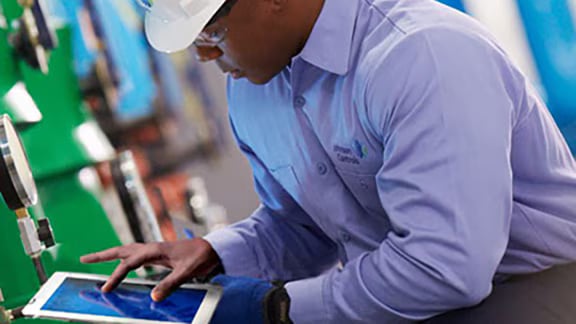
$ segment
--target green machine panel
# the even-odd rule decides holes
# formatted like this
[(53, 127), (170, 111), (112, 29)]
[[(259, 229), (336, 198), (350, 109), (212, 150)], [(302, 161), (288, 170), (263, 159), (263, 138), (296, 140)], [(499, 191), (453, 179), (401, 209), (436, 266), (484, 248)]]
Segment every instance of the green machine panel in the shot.
[(18, 72), (17, 65), (11, 49), (8, 44), (8, 34), (7, 23), (0, 8), (0, 62), (3, 62), (0, 65), (0, 113), (9, 115), (16, 124), (29, 124), (39, 122), (42, 116), (34, 101), (28, 92), (24, 83), (20, 80), (20, 76)]
[(81, 172), (90, 172), (89, 168), (81, 171), (54, 178), (47, 181), (37, 181), (39, 198), (45, 213), (51, 222), (57, 242), (57, 246), (45, 252), (43, 256), (49, 273), (56, 271), (65, 271), (110, 274), (114, 269), (115, 264), (111, 263), (95, 264), (81, 264), (78, 258), (82, 255), (119, 245), (120, 243), (100, 203), (97, 188), (90, 188), (91, 184), (81, 182)]
[(39, 180), (58, 174), (72, 170), (77, 170), (85, 166), (106, 158), (111, 158), (113, 153), (111, 148), (100, 159), (90, 155), (87, 150), (91, 143), (83, 143), (78, 133), (83, 124), (90, 121), (89, 114), (80, 96), (80, 91), (74, 71), (71, 44), (71, 34), (69, 29), (59, 29), (57, 33), (60, 42), (59, 47), (51, 53), (49, 65), (49, 73), (45, 75), (21, 63), (22, 76), (30, 93), (35, 100), (43, 116), (42, 121), (29, 130), (22, 134), (35, 178)]
[[(86, 174), (92, 172), (91, 166), (95, 163), (112, 158), (114, 152), (104, 138), (100, 137), (99, 129), (91, 120), (90, 114), (83, 103), (73, 66), (70, 30), (65, 27), (57, 30), (59, 45), (50, 55), (48, 75), (29, 67), (16, 57), (8, 41), (13, 21), (22, 15), (22, 9), (16, 0), (0, 0), (0, 84), (0, 112), (9, 114), (16, 125), (34, 125), (26, 128), (20, 127), (20, 135), (30, 161), (30, 166), (38, 187), (39, 204), (30, 210), (33, 218), (37, 219), (45, 216), (50, 219), (57, 244), (43, 253), (42, 258), (48, 274), (58, 271), (66, 271), (109, 274), (114, 270), (115, 263), (88, 265), (79, 263), (79, 257), (87, 253), (119, 245), (119, 240), (101, 204), (101, 194), (98, 181), (86, 181)], [(39, 283), (30, 257), (24, 252), (15, 215), (0, 201), (0, 227), (3, 231), (0, 237), (0, 265), (0, 286), (5, 300), (0, 306), (10, 309), (25, 304), (39, 288)], [(55, 323), (52, 321), (22, 319), (16, 323)], [(100, 147), (96, 154), (93, 147)]]

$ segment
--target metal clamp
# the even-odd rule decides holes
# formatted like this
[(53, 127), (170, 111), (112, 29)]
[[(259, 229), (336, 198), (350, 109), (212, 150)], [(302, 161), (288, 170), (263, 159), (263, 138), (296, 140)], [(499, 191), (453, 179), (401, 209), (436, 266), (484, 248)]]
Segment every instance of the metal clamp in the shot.
[(33, 220), (30, 217), (18, 218), (18, 226), (20, 230), (20, 235), (26, 254), (30, 256), (33, 256), (39, 253), (43, 250), (42, 243), (39, 239), (36, 227)]

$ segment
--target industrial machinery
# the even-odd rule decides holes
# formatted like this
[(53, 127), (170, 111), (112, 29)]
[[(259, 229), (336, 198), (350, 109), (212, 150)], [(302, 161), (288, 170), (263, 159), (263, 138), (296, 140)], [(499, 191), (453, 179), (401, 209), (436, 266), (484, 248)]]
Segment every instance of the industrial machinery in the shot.
[(114, 160), (110, 163), (111, 174), (115, 188), (119, 196), (123, 210), (127, 218), (134, 241), (142, 243), (147, 242), (164, 241), (164, 236), (158, 223), (158, 220), (149, 200), (143, 183), (137, 168), (132, 152), (128, 151), (124, 151)]
[[(80, 264), (79, 256), (122, 244), (112, 224), (119, 214), (133, 215), (132, 239), (139, 237), (141, 241), (156, 241), (176, 236), (167, 206), (162, 193), (155, 185), (146, 186), (146, 179), (141, 179), (136, 167), (137, 159), (129, 152), (117, 154), (93, 116), (94, 102), (86, 103), (89, 99), (110, 97), (106, 91), (87, 93), (85, 89), (107, 90), (116, 86), (112, 65), (101, 65), (95, 68), (107, 72), (108, 80), (106, 89), (100, 76), (96, 89), (80, 82), (74, 64), (72, 28), (64, 23), (53, 24), (43, 5), (48, 0), (0, 0), (0, 101), (0, 114), (8, 114), (13, 122), (9, 137), (16, 138), (16, 131), (21, 139), (20, 151), (10, 146), (10, 152), (22, 152), (18, 158), (29, 166), (29, 174), (17, 169), (18, 182), (8, 176), (0, 176), (0, 190), (6, 202), (0, 205), (0, 227), (4, 231), (0, 236), (2, 268), (0, 266), (0, 323), (3, 324), (18, 316), (17, 309), (31, 298), (45, 278), (55, 271), (64, 271), (109, 274), (115, 269), (116, 263)], [(104, 163), (110, 161), (113, 184), (120, 196), (122, 213), (107, 212), (103, 204), (105, 189), (96, 169)], [(163, 149), (165, 142), (154, 143), (159, 154), (146, 154), (162, 159), (148, 159), (157, 162), (171, 162), (154, 168), (154, 172), (169, 173), (183, 157), (206, 155), (202, 149), (185, 147), (184, 153), (167, 155)], [(148, 200), (150, 196), (160, 202), (162, 212), (154, 211)], [(177, 181), (184, 189), (187, 179), (187, 173), (182, 175)], [(35, 184), (36, 190), (22, 191), (26, 186), (17, 183)], [(41, 323), (45, 321), (33, 319), (22, 319), (18, 322)], [(8, 165), (15, 162), (13, 158), (5, 163), (8, 174), (14, 167)], [(172, 187), (171, 182), (164, 181), (164, 187)], [(98, 3), (96, 1), (78, 0), (83, 3)], [(134, 146), (130, 141), (121, 146)], [(52, 238), (52, 227), (57, 241)], [(107, 104), (114, 104), (114, 100), (108, 100)], [(140, 236), (133, 230), (140, 229)], [(93, 16), (87, 20), (97, 21)], [(133, 137), (138, 138), (138, 131)]]
[(27, 157), (23, 147), (10, 119), (7, 115), (0, 116), (0, 178), (4, 180), (0, 182), (0, 190), (6, 204), (16, 215), (21, 238), (26, 254), (31, 257), (40, 283), (44, 283), (47, 279), (46, 272), (40, 259), (40, 255), (44, 248), (54, 246), (54, 238), (47, 218), (38, 219), (38, 229), (28, 212), (28, 208), (36, 204), (38, 199), (36, 186), (29, 166)]
[[(29, 165), (37, 187), (38, 205), (30, 206), (36, 198), (18, 203), (13, 199), (7, 199), (7, 189), (1, 190), (9, 207), (16, 210), (17, 218), (7, 206), (0, 204), (0, 243), (3, 248), (0, 252), (3, 267), (0, 268), (0, 289), (3, 296), (0, 306), (6, 309), (14, 309), (26, 303), (37, 290), (43, 278), (56, 270), (110, 274), (116, 264), (85, 265), (78, 262), (81, 255), (121, 244), (100, 201), (100, 184), (93, 167), (95, 163), (113, 158), (115, 154), (110, 144), (90, 115), (82, 100), (78, 83), (72, 67), (71, 32), (65, 25), (52, 30), (40, 1), (0, 0), (0, 109), (0, 113), (6, 113), (12, 117), (21, 137), (28, 156)], [(46, 237), (49, 227), (44, 215), (49, 216), (59, 243), (40, 256), (41, 250), (53, 243)], [(10, 188), (5, 176), (1, 180), (3, 188)], [(6, 320), (5, 312), (0, 312), (0, 322)], [(39, 323), (44, 321), (26, 319), (21, 321)], [(40, 236), (36, 237), (36, 225), (40, 226)], [(35, 280), (39, 273), (41, 280)], [(21, 240), (19, 232), (24, 233)]]
[[(216, 124), (205, 113), (211, 111), (205, 89), (200, 89), (203, 83), (197, 70), (190, 66), (190, 53), (184, 53), (177, 58), (152, 51), (147, 47), (142, 30), (142, 22), (138, 14), (139, 7), (132, 2), (111, 3), (106, 0), (72, 0), (60, 5), (59, 14), (74, 28), (76, 71), (83, 87), (84, 93), (97, 120), (117, 150), (134, 150), (130, 156), (139, 166), (146, 165), (141, 172), (143, 187), (142, 193), (149, 196), (164, 240), (173, 240), (178, 237), (170, 219), (186, 213), (186, 186), (189, 176), (185, 169), (190, 162), (216, 156), (218, 142)], [(151, 242), (151, 236), (146, 234), (147, 218), (138, 217), (133, 207), (142, 203), (125, 193), (122, 176), (118, 164), (113, 162), (111, 167), (115, 187), (135, 241), (140, 242)], [(192, 108), (194, 119), (186, 113), (185, 108)], [(186, 92), (182, 84), (188, 84)], [(121, 154), (119, 159), (129, 157)], [(143, 208), (138, 208), (142, 216)], [(179, 60), (180, 66), (174, 65)]]
[[(0, 191), (6, 204), (15, 214), (22, 244), (25, 252), (31, 259), (39, 284), (43, 284), (47, 279), (47, 274), (41, 259), (41, 254), (44, 249), (55, 245), (54, 237), (48, 219), (44, 218), (38, 220), (38, 226), (28, 212), (28, 208), (36, 204), (38, 197), (35, 183), (30, 169), (25, 151), (8, 115), (1, 115), (0, 120), (0, 180)], [(1, 310), (0, 321), (7, 322), (18, 317), (17, 309), (8, 311)], [(21, 269), (12, 269), (11, 278), (19, 277)], [(17, 250), (17, 246), (11, 248)]]

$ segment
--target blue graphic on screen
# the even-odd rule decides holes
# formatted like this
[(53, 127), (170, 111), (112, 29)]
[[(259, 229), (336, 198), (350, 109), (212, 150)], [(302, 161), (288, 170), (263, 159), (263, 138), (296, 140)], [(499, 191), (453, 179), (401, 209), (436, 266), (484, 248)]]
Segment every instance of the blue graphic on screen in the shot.
[(116, 317), (184, 323), (192, 322), (206, 294), (207, 291), (191, 289), (178, 289), (162, 302), (155, 302), (149, 297), (153, 286), (129, 284), (123, 284), (110, 293), (102, 293), (100, 288), (105, 282), (83, 279), (67, 278), (59, 287), (42, 308), (43, 310)]

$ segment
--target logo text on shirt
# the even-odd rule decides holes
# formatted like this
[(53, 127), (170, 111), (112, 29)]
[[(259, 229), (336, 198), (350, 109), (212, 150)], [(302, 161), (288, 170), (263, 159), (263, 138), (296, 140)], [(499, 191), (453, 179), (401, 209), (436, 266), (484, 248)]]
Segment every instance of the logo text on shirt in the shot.
[(358, 140), (354, 140), (351, 148), (338, 145), (333, 145), (333, 150), (336, 155), (337, 160), (344, 163), (353, 164), (357, 165), (361, 163), (359, 159), (363, 159), (367, 157), (368, 153), (368, 148)]

